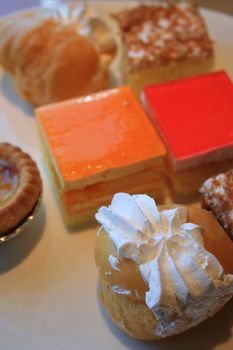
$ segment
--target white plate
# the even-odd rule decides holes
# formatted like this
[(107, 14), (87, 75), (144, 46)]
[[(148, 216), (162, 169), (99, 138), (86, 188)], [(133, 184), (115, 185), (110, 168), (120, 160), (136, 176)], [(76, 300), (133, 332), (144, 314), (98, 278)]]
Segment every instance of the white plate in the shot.
[[(233, 315), (232, 310), (233, 302), (229, 303), (220, 314), (199, 326), (181, 335), (160, 342), (142, 342), (134, 340), (123, 334), (114, 327), (102, 307), (98, 299), (98, 276), (93, 257), (94, 245), (96, 232), (95, 228), (72, 232), (68, 232), (64, 225), (48, 179), (40, 149), (33, 110), (16, 96), (8, 78), (0, 71), (0, 141), (7, 141), (20, 146), (31, 154), (37, 160), (42, 174), (44, 185), (44, 192), (42, 209), (32, 226), (28, 227), (23, 234), (0, 246), (0, 350), (58, 350), (97, 349), (101, 350), (140, 349), (185, 350), (189, 349), (222, 350), (233, 350)], [(226, 69), (233, 78), (232, 64), (233, 52), (232, 34), (233, 30), (233, 18), (219, 13), (202, 10), (212, 36), (215, 40), (217, 49), (217, 60), (216, 69)], [(114, 1), (95, 4), (96, 8), (106, 14), (127, 4)]]

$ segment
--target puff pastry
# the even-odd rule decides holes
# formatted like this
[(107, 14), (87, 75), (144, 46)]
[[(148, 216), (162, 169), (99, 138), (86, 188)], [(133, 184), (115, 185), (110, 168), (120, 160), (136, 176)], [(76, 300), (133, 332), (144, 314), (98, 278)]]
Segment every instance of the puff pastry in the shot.
[(72, 23), (63, 20), (57, 16), (52, 16), (43, 17), (36, 13), (26, 15), (19, 15), (12, 18), (0, 21), (0, 64), (11, 76), (16, 89), (22, 98), (33, 105), (38, 106), (98, 91), (108, 87), (109, 83), (109, 76), (108, 67), (114, 56), (115, 52), (115, 42), (104, 35), (107, 30), (102, 22), (94, 19), (88, 24), (86, 30), (91, 31), (90, 35), (80, 35), (78, 28)]

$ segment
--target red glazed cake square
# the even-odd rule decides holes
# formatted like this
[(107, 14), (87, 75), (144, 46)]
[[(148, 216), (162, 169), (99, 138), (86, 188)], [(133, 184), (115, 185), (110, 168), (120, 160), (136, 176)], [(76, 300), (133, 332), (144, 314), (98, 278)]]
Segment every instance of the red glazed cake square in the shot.
[(167, 148), (169, 163), (172, 171), (181, 176), (191, 175), (189, 169), (193, 168), (191, 176), (198, 170), (196, 166), (202, 166), (204, 172), (207, 177), (214, 173), (216, 163), (218, 168), (217, 171), (221, 170), (222, 161), (233, 158), (233, 120), (232, 116), (233, 106), (233, 85), (227, 74), (223, 71), (212, 73), (162, 84), (145, 87), (143, 96), (145, 105), (153, 122), (154, 122)]
[(168, 149), (172, 167), (176, 171), (183, 170), (202, 163), (209, 162), (230, 157), (233, 150), (233, 120), (232, 116), (233, 106), (233, 85), (225, 72), (222, 71), (200, 76), (176, 81), (168, 83), (145, 87), (144, 94), (146, 106), (162, 137)]

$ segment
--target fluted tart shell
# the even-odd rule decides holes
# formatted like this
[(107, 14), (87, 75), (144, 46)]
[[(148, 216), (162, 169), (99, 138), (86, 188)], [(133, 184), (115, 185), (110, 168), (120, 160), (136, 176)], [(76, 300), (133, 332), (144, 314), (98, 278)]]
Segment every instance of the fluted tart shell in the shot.
[(19, 148), (8, 143), (0, 143), (0, 236), (9, 233), (23, 222), (34, 208), (38, 200), (42, 190), (42, 184), (40, 174), (37, 166), (34, 160), (26, 153)]

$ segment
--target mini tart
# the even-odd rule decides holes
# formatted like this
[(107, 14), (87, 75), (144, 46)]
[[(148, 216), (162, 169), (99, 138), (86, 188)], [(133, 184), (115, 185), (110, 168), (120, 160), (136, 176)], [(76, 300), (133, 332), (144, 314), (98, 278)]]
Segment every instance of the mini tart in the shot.
[(16, 147), (8, 143), (0, 143), (0, 224), (0, 236), (8, 233), (18, 226), (30, 213), (33, 209), (40, 195), (42, 188), (42, 184), (40, 174), (36, 164), (28, 154), (23, 152), (19, 147)]

